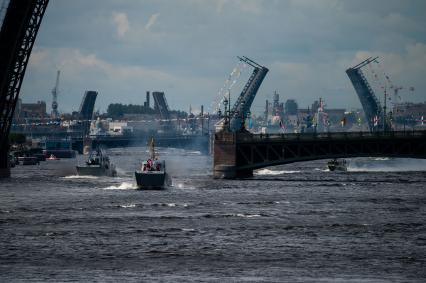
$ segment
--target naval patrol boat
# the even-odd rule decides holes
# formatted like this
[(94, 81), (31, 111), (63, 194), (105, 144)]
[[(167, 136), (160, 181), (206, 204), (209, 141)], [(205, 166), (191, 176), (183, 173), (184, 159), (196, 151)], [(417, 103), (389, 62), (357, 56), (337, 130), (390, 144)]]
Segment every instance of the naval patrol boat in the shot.
[(155, 143), (153, 138), (152, 138), (149, 149), (150, 153), (150, 156), (148, 160), (143, 162), (142, 166), (140, 171), (135, 171), (135, 176), (138, 189), (164, 189), (166, 186), (171, 185), (171, 180), (170, 176), (166, 173), (166, 169), (165, 160), (159, 160), (155, 152)]
[(81, 166), (76, 166), (77, 171), (78, 175), (106, 176), (113, 177), (117, 176), (117, 172), (114, 164), (112, 164), (106, 152), (101, 148), (99, 147), (91, 151), (85, 165)]
[(341, 160), (333, 159), (328, 162), (327, 165), (330, 171), (347, 171), (347, 163), (345, 159)]

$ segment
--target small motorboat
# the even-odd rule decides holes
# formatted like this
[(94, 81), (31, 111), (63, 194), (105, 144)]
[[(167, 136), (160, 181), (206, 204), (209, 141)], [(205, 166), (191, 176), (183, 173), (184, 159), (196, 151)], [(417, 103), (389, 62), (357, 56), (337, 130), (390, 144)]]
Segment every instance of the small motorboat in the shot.
[(153, 138), (150, 144), (150, 158), (146, 161), (142, 163), (141, 171), (135, 171), (135, 176), (138, 189), (164, 189), (166, 186), (171, 185), (171, 180), (170, 176), (166, 173), (166, 169), (165, 160), (159, 160), (155, 152), (155, 143)]
[(58, 158), (54, 155), (52, 154), (47, 158), (45, 159), (47, 160), (51, 160), (49, 161), (56, 160), (60, 160), (60, 158)]
[(117, 172), (114, 164), (112, 164), (106, 152), (101, 148), (99, 147), (92, 151), (91, 151), (85, 165), (81, 166), (76, 166), (77, 172), (78, 175), (101, 176), (106, 176), (113, 177), (117, 176)]
[(347, 171), (347, 163), (345, 159), (341, 160), (333, 159), (328, 162), (327, 165), (330, 171)]

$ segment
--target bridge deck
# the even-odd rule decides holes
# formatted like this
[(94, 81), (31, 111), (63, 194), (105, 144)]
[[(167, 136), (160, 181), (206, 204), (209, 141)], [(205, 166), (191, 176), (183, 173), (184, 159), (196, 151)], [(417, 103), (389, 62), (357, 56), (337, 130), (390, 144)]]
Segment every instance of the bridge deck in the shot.
[(255, 135), (247, 133), (228, 133), (224, 132), (215, 134), (214, 155), (214, 176), (220, 178), (230, 178), (251, 176), (254, 169), (277, 165), (310, 160), (355, 157), (395, 157), (426, 158), (426, 131), (411, 131), (409, 132), (382, 132), (368, 133), (364, 132), (307, 134), (279, 134)]

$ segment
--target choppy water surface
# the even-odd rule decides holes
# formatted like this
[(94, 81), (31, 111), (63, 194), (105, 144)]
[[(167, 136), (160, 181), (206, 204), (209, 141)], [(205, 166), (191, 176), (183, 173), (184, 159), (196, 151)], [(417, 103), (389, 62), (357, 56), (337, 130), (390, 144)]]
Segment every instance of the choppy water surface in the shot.
[(211, 179), (211, 159), (197, 152), (174, 149), (160, 149), (160, 155), (166, 159), (168, 168), (173, 177), (173, 186), (164, 191), (136, 191), (132, 173), (147, 153), (145, 148), (111, 149), (111, 157), (120, 169), (120, 176), (116, 178), (77, 177), (73, 168), (83, 158), (46, 162), (38, 166), (19, 166), (13, 170), (14, 179), (0, 182), (0, 281), (48, 281), (207, 282), (424, 282), (426, 275), (426, 175), (426, 162), (412, 160), (372, 159), (355, 159), (350, 161), (350, 172), (328, 172), (325, 161), (301, 163), (259, 170), (251, 180), (224, 181)]

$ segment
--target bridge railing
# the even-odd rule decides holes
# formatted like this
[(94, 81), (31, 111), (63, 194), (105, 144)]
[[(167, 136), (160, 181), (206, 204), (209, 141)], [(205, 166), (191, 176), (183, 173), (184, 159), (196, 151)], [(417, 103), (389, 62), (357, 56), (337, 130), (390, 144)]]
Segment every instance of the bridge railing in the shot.
[(339, 132), (317, 133), (300, 133), (278, 134), (256, 134), (238, 133), (236, 136), (236, 141), (239, 142), (269, 141), (287, 140), (291, 141), (292, 140), (311, 140), (315, 139), (319, 140), (340, 139), (344, 140), (349, 139), (356, 139), (361, 138), (366, 139), (370, 138), (374, 139), (381, 138), (404, 137), (411, 137), (418, 136), (416, 137), (426, 136), (426, 131), (388, 131), (384, 132)]

